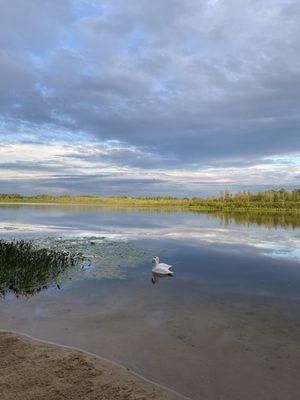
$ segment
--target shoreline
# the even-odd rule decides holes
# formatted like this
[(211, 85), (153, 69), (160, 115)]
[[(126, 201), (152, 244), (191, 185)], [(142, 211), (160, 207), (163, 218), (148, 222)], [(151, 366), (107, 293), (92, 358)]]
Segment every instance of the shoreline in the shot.
[[(6, 358), (2, 353), (0, 361), (0, 366), (3, 372), (0, 378), (0, 387), (5, 386), (9, 388), (4, 394), (2, 398), (4, 400), (13, 398), (18, 399), (19, 394), (21, 399), (26, 389), (26, 380), (32, 381), (32, 377), (30, 373), (31, 364), (38, 365), (38, 369), (46, 370), (47, 376), (51, 375), (56, 366), (61, 363), (60, 357), (64, 357), (65, 366), (65, 370), (69, 372), (68, 365), (68, 361), (72, 362), (74, 358), (80, 361), (75, 373), (79, 375), (84, 373), (88, 369), (91, 376), (88, 378), (96, 377), (94, 387), (99, 385), (103, 388), (104, 392), (100, 393), (95, 390), (96, 397), (91, 397), (91, 392), (86, 393), (88, 397), (84, 397), (83, 393), (80, 394), (80, 399), (106, 399), (107, 395), (112, 396), (109, 392), (113, 392), (114, 398), (122, 400), (148, 399), (149, 398), (157, 400), (192, 400), (192, 399), (170, 388), (149, 379), (123, 365), (94, 353), (79, 348), (37, 338), (31, 335), (17, 331), (0, 329), (0, 350), (3, 350), (3, 343), (8, 354)], [(14, 357), (17, 353), (22, 363), (22, 393), (16, 392), (18, 385), (10, 384), (10, 378), (15, 382), (17, 377), (5, 373), (5, 369), (9, 368), (18, 373), (17, 366)], [(64, 398), (60, 396), (59, 392), (66, 389), (63, 383), (58, 379), (56, 391), (58, 396), (49, 398), (57, 399)], [(35, 379), (39, 388), (45, 385), (39, 374)], [(79, 382), (68, 389), (78, 391)], [(39, 393), (37, 396), (31, 394), (31, 399), (38, 399), (44, 395)], [(49, 358), (54, 365), (51, 369), (47, 365)], [(67, 374), (59, 377), (68, 380)], [(47, 384), (45, 390), (50, 390), (50, 389)], [(30, 382), (28, 382), (28, 389), (30, 389)], [(96, 370), (101, 371), (98, 375)], [(45, 353), (42, 358), (41, 353)], [(9, 392), (14, 389), (14, 393)], [(38, 355), (34, 354), (37, 350)], [(103, 386), (103, 379), (105, 382)]]
[(146, 210), (178, 211), (185, 212), (214, 213), (239, 213), (243, 214), (246, 213), (269, 214), (289, 214), (300, 215), (300, 209), (284, 209), (270, 208), (266, 209), (262, 208), (223, 208), (221, 207), (217, 208), (182, 205), (170, 204), (172, 205), (162, 204), (141, 204), (126, 202), (121, 202), (117, 203), (113, 202), (94, 203), (76, 202), (58, 202), (24, 201), (9, 201), (9, 202), (0, 200), (0, 205), (25, 205), (32, 206), (30, 205), (47, 206), (76, 206), (93, 207), (117, 209)]

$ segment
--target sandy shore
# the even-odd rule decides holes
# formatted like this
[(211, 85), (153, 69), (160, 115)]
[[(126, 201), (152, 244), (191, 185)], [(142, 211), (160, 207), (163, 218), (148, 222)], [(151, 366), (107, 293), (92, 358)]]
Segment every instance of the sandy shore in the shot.
[(1, 400), (36, 400), (85, 399), (141, 400), (145, 399), (178, 400), (182, 397), (151, 383), (112, 363), (88, 355), (83, 352), (44, 343), (13, 333), (6, 333), (0, 332), (0, 386)]
[[(10, 331), (23, 332), (42, 339), (83, 349), (119, 363), (142, 375), (177, 391), (195, 400), (298, 400), (300, 391), (299, 373), (300, 369), (300, 310), (298, 305), (269, 297), (249, 296), (214, 297), (214, 301), (201, 289), (196, 296), (192, 290), (172, 297), (172, 303), (164, 285), (160, 293), (150, 285), (136, 286), (115, 280), (110, 282), (83, 282), (66, 290), (53, 294), (46, 292), (29, 299), (8, 298), (1, 302), (0, 317), (0, 327)], [(11, 379), (12, 383), (27, 370), (23, 366)], [(4, 354), (4, 350), (0, 350), (0, 368), (5, 359)], [(0, 400), (4, 391), (0, 382)], [(31, 394), (24, 398), (30, 400), (34, 398)], [(0, 369), (0, 380), (5, 375)], [(151, 400), (150, 395), (142, 395)], [(39, 358), (35, 356), (33, 364)], [(119, 382), (115, 378), (110, 382)], [(12, 394), (11, 399), (17, 398)]]

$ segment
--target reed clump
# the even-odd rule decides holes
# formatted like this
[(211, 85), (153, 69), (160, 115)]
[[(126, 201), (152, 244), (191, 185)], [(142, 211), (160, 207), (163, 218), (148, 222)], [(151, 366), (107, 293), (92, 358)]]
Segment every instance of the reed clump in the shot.
[(16, 296), (25, 295), (33, 295), (51, 285), (59, 284), (60, 278), (67, 268), (75, 264), (72, 256), (66, 252), (42, 248), (41, 249), (35, 248), (32, 242), (22, 240), (16, 241), (10, 241), (0, 240), (0, 294), (3, 298), (8, 292), (13, 292)]

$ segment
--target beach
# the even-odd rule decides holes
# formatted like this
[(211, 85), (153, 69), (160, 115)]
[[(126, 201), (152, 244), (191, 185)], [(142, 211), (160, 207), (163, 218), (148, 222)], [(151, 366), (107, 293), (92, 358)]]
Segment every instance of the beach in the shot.
[(2, 400), (40, 400), (44, 399), (51, 400), (69, 399), (76, 400), (92, 399), (139, 400), (149, 399), (158, 400), (177, 400), (182, 398), (135, 375), (121, 367), (104, 360), (94, 357), (83, 352), (68, 348), (40, 342), (24, 336), (8, 332), (0, 332), (0, 339), (0, 391)]

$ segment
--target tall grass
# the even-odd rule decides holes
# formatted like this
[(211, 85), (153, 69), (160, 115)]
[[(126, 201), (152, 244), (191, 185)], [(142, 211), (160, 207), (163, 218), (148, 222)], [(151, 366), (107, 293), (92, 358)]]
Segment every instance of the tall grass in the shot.
[(60, 277), (66, 269), (74, 264), (74, 260), (69, 254), (65, 252), (46, 249), (36, 249), (31, 242), (27, 242), (22, 240), (18, 241), (8, 241), (0, 240), (0, 295), (4, 297), (7, 292), (14, 292), (17, 296), (22, 295), (32, 295), (49, 286), (49, 285), (58, 284)]

